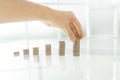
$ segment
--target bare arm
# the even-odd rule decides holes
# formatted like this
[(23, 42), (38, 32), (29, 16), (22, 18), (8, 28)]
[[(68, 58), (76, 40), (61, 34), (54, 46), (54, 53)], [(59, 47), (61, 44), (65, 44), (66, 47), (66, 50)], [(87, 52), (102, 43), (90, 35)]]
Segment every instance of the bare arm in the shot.
[(32, 2), (25, 1), (23, 0), (24, 1), (14, 0), (1, 0), (0, 3), (0, 23), (9, 22), (19, 21), (32, 20), (44, 20), (46, 21), (51, 19), (51, 14), (55, 13), (54, 12), (53, 10), (45, 6), (32, 3)]
[[(41, 21), (52, 26), (57, 27), (63, 30), (69, 37), (72, 41), (75, 41), (76, 39), (76, 37), (82, 38), (83, 36), (81, 26), (79, 22), (72, 12), (70, 11), (61, 11), (52, 9), (46, 6), (41, 5), (27, 1), (23, 0), (0, 0), (0, 23), (10, 22), (21, 21), (37, 20)], [(71, 28), (70, 24), (72, 23), (70, 22), (74, 22), (76, 24)]]

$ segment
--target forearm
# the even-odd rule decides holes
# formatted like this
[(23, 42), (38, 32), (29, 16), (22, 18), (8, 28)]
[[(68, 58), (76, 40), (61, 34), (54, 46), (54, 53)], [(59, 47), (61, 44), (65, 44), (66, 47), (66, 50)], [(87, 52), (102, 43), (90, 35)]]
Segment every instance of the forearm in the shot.
[(45, 6), (39, 5), (31, 2), (25, 1), (13, 1), (15, 0), (11, 1), (7, 0), (5, 1), (0, 1), (0, 23), (7, 22), (21, 21), (32, 20), (37, 20), (46, 21), (50, 21), (52, 18), (53, 13), (54, 15), (54, 10), (49, 8)]

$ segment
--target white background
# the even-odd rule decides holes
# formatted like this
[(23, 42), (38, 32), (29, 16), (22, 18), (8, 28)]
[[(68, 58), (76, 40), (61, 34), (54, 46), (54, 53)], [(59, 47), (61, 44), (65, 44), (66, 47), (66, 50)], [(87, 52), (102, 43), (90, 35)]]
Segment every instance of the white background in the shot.
[[(38, 21), (30, 21), (22, 22), (8, 23), (0, 24), (0, 79), (3, 80), (9, 80), (7, 79), (16, 80), (69, 80), (120, 80), (120, 37), (120, 14), (120, 0), (29, 0), (31, 1), (48, 6), (55, 9), (64, 10), (72, 10), (79, 20), (81, 22), (83, 31), (85, 36), (81, 41), (80, 46), (81, 44), (80, 51), (81, 56), (77, 57), (73, 57), (72, 54), (72, 43), (69, 39), (65, 38), (65, 34), (60, 30), (49, 27), (46, 26)], [(58, 44), (60, 40), (64, 40), (66, 43), (66, 56), (60, 57), (58, 55)], [(39, 51), (40, 51), (39, 57), (40, 57), (38, 62), (34, 62), (34, 60), (32, 50), (33, 47), (39, 47)], [(51, 44), (52, 46), (52, 56), (48, 57), (45, 56), (45, 45), (47, 44)], [(27, 48), (31, 49), (30, 50), (30, 60), (24, 60), (23, 49)], [(18, 51), (20, 52), (20, 56), (18, 57), (14, 57), (13, 53), (14, 51)]]

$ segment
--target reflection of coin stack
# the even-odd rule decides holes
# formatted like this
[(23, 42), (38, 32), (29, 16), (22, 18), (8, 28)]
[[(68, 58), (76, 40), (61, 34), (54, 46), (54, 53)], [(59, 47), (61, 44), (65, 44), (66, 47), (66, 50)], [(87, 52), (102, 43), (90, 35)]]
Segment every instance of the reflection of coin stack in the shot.
[(48, 44), (46, 46), (46, 54), (47, 56), (51, 55), (51, 46), (52, 45)]
[(38, 55), (39, 53), (39, 48), (38, 47), (34, 47), (33, 50), (33, 55)]
[(65, 42), (63, 41), (59, 41), (59, 54), (60, 56), (64, 56), (65, 54)]
[(14, 52), (14, 56), (16, 57), (19, 56), (19, 50), (18, 52)]
[(23, 51), (24, 55), (24, 59), (29, 59), (29, 49), (24, 49)]
[(75, 43), (74, 41), (73, 50), (73, 56), (79, 56), (80, 54), (80, 39), (76, 39)]

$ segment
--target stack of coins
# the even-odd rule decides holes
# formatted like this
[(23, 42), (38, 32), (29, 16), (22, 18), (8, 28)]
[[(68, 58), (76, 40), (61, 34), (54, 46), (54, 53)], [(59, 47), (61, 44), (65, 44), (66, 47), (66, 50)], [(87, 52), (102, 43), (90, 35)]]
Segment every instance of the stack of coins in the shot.
[(38, 64), (39, 60), (39, 48), (38, 47), (34, 47), (33, 50), (33, 59), (35, 63), (37, 62)]
[(47, 44), (46, 47), (46, 54), (47, 56), (51, 55), (51, 44)]
[(80, 40), (81, 39), (77, 38), (73, 45), (73, 56), (79, 56), (80, 54)]
[(14, 51), (14, 55), (15, 57), (19, 56), (19, 51), (15, 52)]
[(25, 49), (23, 50), (24, 56), (25, 61), (27, 59), (29, 59), (29, 49)]
[(34, 47), (33, 50), (33, 55), (39, 55), (39, 48), (38, 47)]
[(63, 41), (59, 41), (59, 54), (60, 56), (64, 56), (65, 54), (65, 42)]

